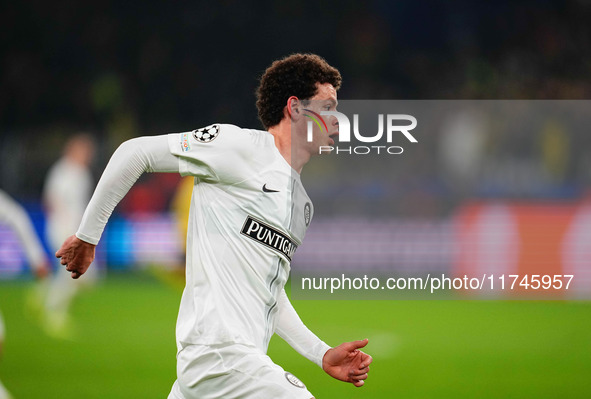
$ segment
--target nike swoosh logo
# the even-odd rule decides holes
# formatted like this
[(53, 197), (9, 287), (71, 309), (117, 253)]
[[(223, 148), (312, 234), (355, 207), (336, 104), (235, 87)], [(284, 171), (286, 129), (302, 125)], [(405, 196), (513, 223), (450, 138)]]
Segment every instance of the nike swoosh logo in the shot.
[(264, 193), (265, 192), (268, 193), (279, 192), (279, 190), (268, 189), (266, 186), (266, 184), (264, 184), (262, 189)]

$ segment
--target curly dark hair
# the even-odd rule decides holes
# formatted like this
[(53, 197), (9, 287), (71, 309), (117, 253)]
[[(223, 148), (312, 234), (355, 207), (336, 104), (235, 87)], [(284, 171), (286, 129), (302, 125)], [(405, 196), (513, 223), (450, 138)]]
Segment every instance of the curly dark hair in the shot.
[(275, 61), (266, 70), (260, 80), (260, 84), (256, 92), (258, 116), (266, 130), (280, 123), (283, 116), (283, 110), (289, 97), (295, 96), (303, 100), (309, 99), (315, 95), (317, 91), (316, 83), (330, 83), (337, 91), (341, 84), (341, 76), (339, 71), (330, 65), (319, 55), (297, 53)]

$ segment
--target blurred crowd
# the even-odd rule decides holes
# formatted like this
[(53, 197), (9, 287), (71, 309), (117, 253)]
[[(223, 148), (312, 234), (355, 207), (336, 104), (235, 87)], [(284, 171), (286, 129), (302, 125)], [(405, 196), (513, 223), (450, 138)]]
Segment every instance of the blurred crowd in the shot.
[[(254, 5), (236, 0), (213, 2), (134, 3), (110, 1), (77, 2), (66, 0), (55, 3), (27, 0), (1, 5), (0, 20), (2, 26), (0, 84), (0, 186), (21, 201), (33, 203), (39, 199), (45, 171), (57, 158), (66, 139), (78, 130), (90, 131), (97, 140), (97, 152), (93, 168), (96, 179), (117, 144), (134, 136), (191, 130), (216, 121), (260, 128), (253, 99), (258, 77), (272, 60), (295, 51), (317, 52), (341, 70), (344, 79), (340, 99), (586, 99), (591, 95), (591, 42), (591, 2), (584, 0), (497, 1), (493, 2), (387, 0), (304, 2), (259, 1)], [(398, 199), (399, 209), (406, 211), (405, 203), (424, 204), (423, 209), (449, 209), (441, 200), (434, 205), (433, 198), (450, 192), (439, 188), (441, 182), (430, 175), (441, 172), (448, 177), (469, 180), (475, 177), (457, 175), (468, 171), (479, 160), (478, 151), (487, 151), (487, 163), (478, 165), (493, 186), (496, 181), (511, 182), (507, 175), (524, 176), (513, 181), (514, 190), (497, 191), (508, 196), (523, 196), (523, 181), (530, 181), (540, 170), (538, 161), (551, 159), (552, 186), (579, 186), (558, 196), (566, 199), (580, 194), (590, 178), (580, 171), (590, 165), (574, 131), (557, 128), (547, 134), (519, 134), (510, 149), (517, 154), (508, 161), (503, 143), (472, 141), (472, 153), (454, 161), (441, 143), (423, 146), (408, 168), (415, 171), (414, 177), (394, 181), (408, 194)], [(146, 176), (120, 208), (150, 211), (168, 210), (179, 177)], [(370, 184), (355, 187), (364, 194), (375, 195), (381, 191)], [(382, 201), (392, 204), (392, 198), (385, 196)], [(150, 187), (165, 187), (155, 193)], [(463, 140), (457, 135), (448, 140)]]

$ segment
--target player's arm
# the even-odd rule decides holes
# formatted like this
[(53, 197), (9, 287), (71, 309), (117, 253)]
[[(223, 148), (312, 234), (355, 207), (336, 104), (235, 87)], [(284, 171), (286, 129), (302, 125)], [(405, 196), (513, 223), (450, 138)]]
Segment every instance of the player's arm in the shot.
[(79, 228), (75, 235), (68, 238), (56, 253), (56, 257), (61, 258), (61, 264), (66, 266), (66, 270), (70, 271), (73, 278), (78, 278), (85, 273), (94, 258), (95, 248), (100, 239), (105, 226), (114, 209), (141, 175), (146, 172), (179, 172), (179, 160), (169, 150), (167, 134), (162, 136), (141, 137), (129, 140), (120, 145), (111, 158), (100, 179), (85, 212)]
[(280, 336), (298, 352), (321, 367), (326, 373), (339, 380), (352, 383), (358, 387), (364, 385), (364, 380), (368, 378), (369, 366), (373, 359), (359, 349), (367, 345), (368, 340), (348, 342), (332, 348), (322, 341), (304, 325), (291, 304), (283, 289), (278, 300), (278, 321), (276, 329), (276, 333)]

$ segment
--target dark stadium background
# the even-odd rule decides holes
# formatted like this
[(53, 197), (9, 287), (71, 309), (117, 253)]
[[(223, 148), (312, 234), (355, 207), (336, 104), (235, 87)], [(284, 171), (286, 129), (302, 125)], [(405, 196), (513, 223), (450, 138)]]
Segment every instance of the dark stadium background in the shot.
[[(25, 206), (43, 235), (44, 215), (40, 197), (46, 170), (59, 157), (65, 138), (78, 131), (90, 131), (100, 147), (93, 168), (97, 180), (112, 151), (124, 140), (137, 136), (192, 130), (217, 121), (258, 128), (254, 94), (259, 77), (271, 61), (294, 52), (318, 52), (341, 71), (344, 82), (338, 99), (394, 100), (582, 100), (591, 98), (591, 2), (583, 0), (497, 1), (399, 1), (249, 2), (227, 0), (215, 2), (22, 1), (0, 5), (0, 186)], [(276, 361), (300, 377), (319, 398), (342, 397), (452, 397), (588, 397), (591, 367), (590, 308), (587, 301), (355, 301), (355, 294), (346, 301), (295, 301), (294, 305), (310, 328), (333, 345), (343, 340), (370, 337), (368, 350), (376, 359), (367, 387), (357, 390), (329, 379), (277, 339), (272, 343), (271, 354)], [(142, 178), (119, 207), (109, 228), (110, 239), (99, 255), (111, 270), (105, 282), (81, 297), (73, 310), (79, 329), (76, 342), (60, 342), (44, 335), (35, 322), (24, 316), (24, 301), (32, 285), (22, 254), (7, 231), (1, 229), (0, 304), (7, 326), (7, 338), (0, 366), (0, 378), (16, 398), (59, 397), (165, 397), (174, 379), (174, 325), (180, 292), (179, 284), (165, 276), (121, 239), (145, 220), (168, 234), (151, 238), (164, 253), (150, 263), (177, 263), (178, 242), (167, 242), (173, 236), (169, 213), (179, 176), (151, 175)], [(468, 189), (450, 195), (423, 184), (438, 166), (434, 147), (409, 161), (416, 172), (392, 181), (404, 190), (393, 199), (385, 196), (376, 207), (376, 186), (357, 184), (341, 175), (329, 193), (315, 202), (318, 218), (339, 217), (339, 202), (371, 211), (371, 219), (400, 218), (401, 228), (424, 233), (423, 239), (440, 240), (431, 227), (422, 230), (407, 222), (409, 218), (438, 222), (470, 201), (491, 199)], [(563, 208), (587, 203), (591, 176), (591, 146), (586, 131), (567, 132), (566, 162), (554, 180), (532, 192), (524, 192), (512, 177), (493, 199), (519, 202), (526, 207), (542, 204)], [(541, 136), (524, 134), (496, 146), (498, 154), (510, 153), (524, 163), (540, 161)], [(314, 189), (322, 183), (319, 163), (303, 173), (304, 182)], [(520, 174), (524, 184), (538, 175)], [(500, 165), (507, 159), (490, 157)]]

